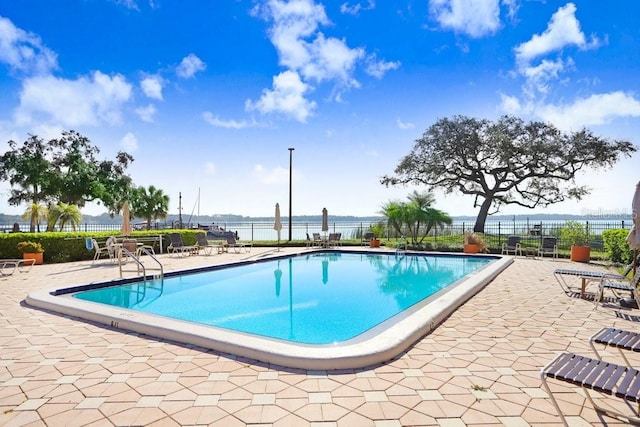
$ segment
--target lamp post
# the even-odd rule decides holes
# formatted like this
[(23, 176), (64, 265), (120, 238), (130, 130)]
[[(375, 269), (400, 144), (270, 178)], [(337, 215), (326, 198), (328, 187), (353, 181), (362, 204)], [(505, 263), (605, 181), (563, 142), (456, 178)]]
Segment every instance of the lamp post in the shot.
[(292, 154), (294, 150), (294, 148), (288, 148), (290, 156), (289, 175), (289, 225), (288, 223), (289, 229), (289, 240), (287, 241), (291, 242), (292, 238)]

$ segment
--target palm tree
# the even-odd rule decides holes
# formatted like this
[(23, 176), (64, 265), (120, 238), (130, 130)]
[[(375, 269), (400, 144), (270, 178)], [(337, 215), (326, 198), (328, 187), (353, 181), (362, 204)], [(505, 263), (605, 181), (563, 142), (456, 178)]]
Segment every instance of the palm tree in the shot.
[[(452, 225), (452, 219), (448, 214), (430, 206), (435, 202), (435, 196), (430, 193), (419, 193), (415, 191), (407, 197), (411, 201), (410, 206), (411, 216), (415, 223), (415, 241), (419, 235), (421, 235), (420, 240), (416, 243), (421, 243), (433, 228), (438, 228), (442, 229), (445, 225)], [(419, 234), (419, 230), (422, 224), (425, 227), (424, 232)]]
[(387, 217), (388, 225), (402, 235), (407, 234), (410, 236), (412, 245), (421, 244), (430, 231), (435, 227), (441, 228), (452, 223), (451, 217), (444, 212), (430, 206), (435, 202), (435, 197), (429, 193), (419, 193), (415, 191), (408, 196), (410, 202), (389, 202), (385, 205), (383, 205), (381, 213)]
[(76, 205), (60, 202), (59, 204), (50, 206), (49, 209), (47, 231), (54, 231), (57, 223), (59, 224), (59, 229), (62, 231), (69, 224), (74, 232), (81, 223), (82, 215), (80, 210)]
[(47, 226), (46, 232), (50, 232), (55, 231), (55, 225), (56, 225), (61, 214), (61, 210), (59, 205), (50, 205), (48, 209)]
[(391, 201), (382, 206), (380, 213), (384, 215), (387, 219), (387, 223), (389, 228), (395, 230), (398, 235), (404, 235), (403, 228), (406, 223), (406, 211), (404, 202)]
[(135, 217), (144, 218), (146, 221), (146, 229), (150, 230), (152, 221), (161, 218), (166, 218), (168, 213), (169, 200), (169, 196), (165, 195), (162, 190), (150, 185), (147, 190), (143, 187), (139, 187), (134, 190), (131, 202), (131, 215)]
[(48, 216), (48, 210), (46, 206), (34, 202), (29, 205), (25, 211), (22, 216), (23, 219), (30, 219), (30, 232), (40, 232), (40, 222)]

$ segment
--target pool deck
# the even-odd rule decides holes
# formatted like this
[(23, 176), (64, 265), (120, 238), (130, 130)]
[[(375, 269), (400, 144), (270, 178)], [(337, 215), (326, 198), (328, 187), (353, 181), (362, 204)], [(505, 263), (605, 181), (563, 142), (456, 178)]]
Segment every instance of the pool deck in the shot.
[[(587, 339), (600, 328), (612, 326), (640, 332), (640, 310), (622, 309), (610, 302), (593, 309), (594, 284), (587, 286), (587, 299), (579, 299), (580, 285), (578, 278), (570, 282), (575, 292), (566, 295), (552, 274), (556, 268), (603, 268), (561, 261), (517, 257), (512, 265), (429, 334), (404, 353), (390, 361), (367, 368), (332, 371), (312, 371), (284, 368), (195, 347), (126, 332), (25, 306), (24, 299), (30, 292), (119, 278), (118, 267), (106, 261), (34, 266), (30, 271), (0, 278), (0, 426), (116, 425), (175, 426), (191, 425), (250, 426), (465, 426), (550, 426), (561, 422), (540, 383), (539, 371), (557, 352), (565, 350), (592, 356)], [(598, 425), (626, 425), (621, 421), (596, 413), (578, 388), (549, 381), (571, 426)], [(159, 256), (166, 271), (197, 267), (273, 255), (272, 249), (255, 248), (249, 253), (181, 257)], [(617, 352), (603, 351), (605, 359), (622, 362)], [(610, 403), (619, 408), (618, 398), (603, 398), (598, 401)], [(631, 359), (637, 367), (640, 358), (632, 353)], [(283, 249), (279, 254), (301, 250)]]

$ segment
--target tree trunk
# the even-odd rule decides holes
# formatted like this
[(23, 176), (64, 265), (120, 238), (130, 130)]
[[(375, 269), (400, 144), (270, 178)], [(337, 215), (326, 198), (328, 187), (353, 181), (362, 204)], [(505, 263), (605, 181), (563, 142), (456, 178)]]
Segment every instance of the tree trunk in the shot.
[(477, 217), (476, 222), (474, 226), (474, 232), (484, 233), (484, 229), (489, 210), (491, 206), (492, 202), (492, 198), (486, 197), (480, 207), (480, 210)]

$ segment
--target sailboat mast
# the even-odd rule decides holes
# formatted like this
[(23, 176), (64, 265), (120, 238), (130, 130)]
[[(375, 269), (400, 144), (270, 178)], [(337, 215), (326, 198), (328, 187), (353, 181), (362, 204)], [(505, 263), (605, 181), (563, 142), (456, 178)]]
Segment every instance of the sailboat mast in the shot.
[(183, 224), (182, 219), (182, 196), (180, 191), (179, 194), (179, 226), (182, 230), (183, 226), (181, 225)]

